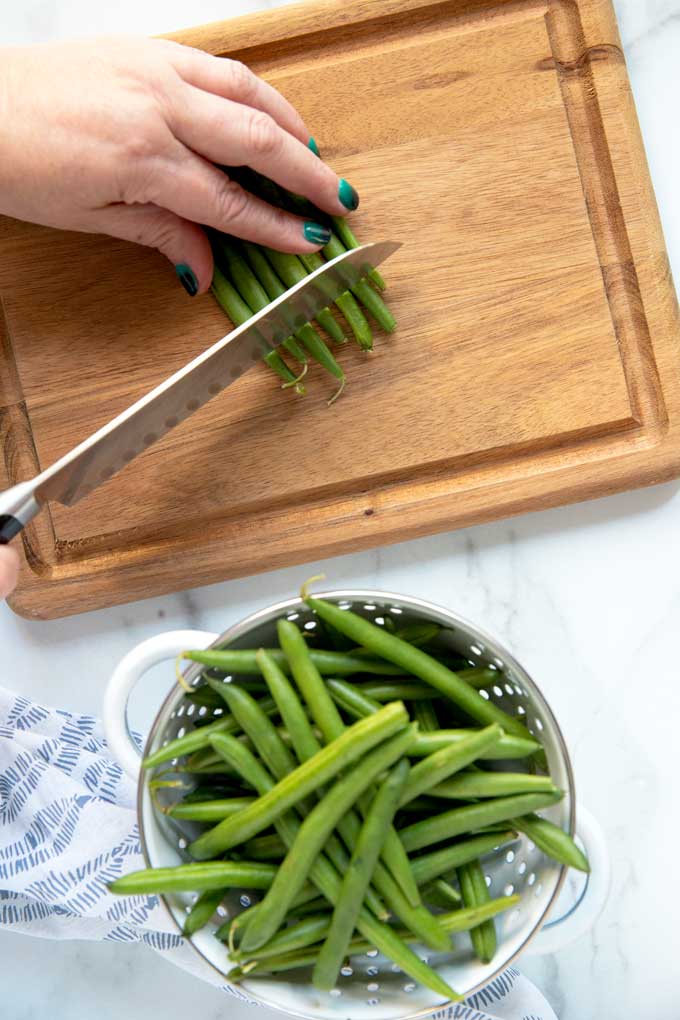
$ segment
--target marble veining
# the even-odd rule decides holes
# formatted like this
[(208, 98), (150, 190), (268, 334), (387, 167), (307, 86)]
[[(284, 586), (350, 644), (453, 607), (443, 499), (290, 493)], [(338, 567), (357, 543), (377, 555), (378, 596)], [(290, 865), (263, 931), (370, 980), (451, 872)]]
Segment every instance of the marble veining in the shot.
[[(675, 750), (680, 709), (676, 638), (680, 628), (680, 498), (676, 484), (318, 563), (333, 586), (373, 586), (418, 595), (450, 606), (492, 632), (513, 651), (543, 687), (563, 727), (572, 753), (580, 799), (600, 818), (609, 839), (613, 861), (613, 888), (608, 906), (591, 934), (554, 957), (526, 957), (520, 964), (551, 1001), (561, 1020), (651, 1016), (671, 1020), (679, 1016), (673, 978), (662, 950), (677, 943), (672, 853), (680, 834), (677, 800), (668, 781), (677, 767)], [(187, 626), (219, 631), (247, 613), (296, 590), (310, 569), (301, 567), (51, 623), (27, 623), (0, 606), (0, 639), (4, 668), (1, 683), (45, 703), (98, 714), (111, 666), (135, 643), (162, 630)], [(48, 1014), (55, 1020), (75, 1020), (96, 1015), (99, 1020), (143, 1020), (162, 1014), (166, 1020), (243, 1018), (256, 1015), (136, 947), (63, 942), (47, 943), (0, 931), (3, 982), (1, 1015), (9, 1020), (31, 1020)], [(680, 146), (676, 115), (680, 91), (680, 0), (614, 0), (675, 277), (680, 277), (680, 200), (677, 185)], [(261, 0), (144, 0), (119, 0), (116, 5), (91, 4), (83, 0), (25, 0), (2, 7), (0, 45), (110, 32), (157, 33), (272, 5)], [(132, 724), (144, 727), (169, 680), (166, 671), (156, 670), (133, 701)]]

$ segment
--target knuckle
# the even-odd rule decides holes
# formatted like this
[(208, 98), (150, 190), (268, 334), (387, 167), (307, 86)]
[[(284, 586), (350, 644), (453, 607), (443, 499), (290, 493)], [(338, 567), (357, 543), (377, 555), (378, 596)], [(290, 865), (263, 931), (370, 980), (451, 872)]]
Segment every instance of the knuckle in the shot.
[(177, 246), (177, 224), (173, 216), (155, 216), (140, 225), (138, 243), (157, 249), (166, 256), (170, 256)]
[(137, 127), (133, 126), (129, 132), (127, 133), (123, 142), (124, 158), (134, 164), (151, 159), (157, 152), (158, 147), (157, 142), (144, 127), (141, 123)]
[(220, 222), (226, 224), (235, 222), (242, 217), (248, 205), (249, 199), (246, 191), (233, 181), (227, 181), (219, 188), (217, 199), (217, 211)]
[(242, 100), (248, 101), (253, 96), (256, 86), (256, 82), (254, 74), (242, 61), (232, 60), (229, 63), (229, 74), (231, 79), (235, 94)]
[(246, 130), (247, 144), (250, 151), (259, 156), (268, 157), (275, 155), (278, 145), (278, 132), (274, 120), (267, 114), (255, 110), (249, 117)]

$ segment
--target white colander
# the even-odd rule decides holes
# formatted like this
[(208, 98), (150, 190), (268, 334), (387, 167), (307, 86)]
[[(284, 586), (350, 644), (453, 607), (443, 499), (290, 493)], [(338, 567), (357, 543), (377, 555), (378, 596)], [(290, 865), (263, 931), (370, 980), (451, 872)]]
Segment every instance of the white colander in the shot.
[[(444, 955), (423, 949), (421, 954), (456, 990), (468, 996), (482, 988), (510, 964), (533, 941), (534, 952), (552, 952), (590, 928), (607, 898), (609, 875), (608, 856), (598, 828), (585, 810), (579, 807), (579, 837), (586, 846), (593, 870), (589, 879), (573, 875), (564, 891), (565, 871), (523, 836), (483, 860), (492, 896), (520, 894), (518, 907), (496, 918), (498, 950), (492, 964), (481, 964), (474, 956), (466, 934), (456, 935), (453, 952)], [(381, 624), (388, 615), (401, 625), (427, 619), (443, 627), (438, 644), (478, 664), (498, 670), (498, 680), (482, 693), (509, 713), (518, 716), (543, 745), (553, 782), (565, 791), (565, 798), (544, 814), (573, 835), (576, 815), (573, 775), (565, 743), (554, 716), (539, 689), (515, 659), (491, 637), (454, 614), (424, 601), (382, 592), (348, 590), (319, 595)], [(126, 709), (129, 693), (143, 673), (159, 661), (172, 658), (183, 649), (209, 646), (238, 648), (276, 646), (276, 621), (283, 615), (310, 631), (317, 625), (314, 616), (299, 599), (292, 599), (252, 615), (220, 636), (197, 631), (171, 632), (145, 642), (128, 654), (115, 671), (106, 694), (104, 720), (110, 749), (128, 774), (138, 780), (138, 811), (142, 850), (150, 867), (174, 866), (186, 860), (186, 839), (153, 808), (146, 772), (139, 770), (139, 753), (127, 727)], [(417, 984), (387, 960), (373, 951), (350, 960), (330, 994), (313, 989), (308, 970), (246, 979), (238, 990), (253, 1002), (310, 1020), (416, 1020), (446, 1006), (438, 995)], [(186, 705), (182, 689), (174, 682), (149, 731), (145, 755), (193, 728), (195, 718), (211, 710)], [(230, 968), (226, 947), (213, 937), (217, 925), (250, 903), (250, 895), (235, 893), (220, 908), (213, 922), (191, 939), (195, 952), (223, 976)], [(170, 894), (162, 899), (180, 929), (194, 896)], [(202, 666), (192, 665), (184, 675), (190, 685), (198, 684)], [(559, 921), (548, 924), (546, 919), (560, 897)]]

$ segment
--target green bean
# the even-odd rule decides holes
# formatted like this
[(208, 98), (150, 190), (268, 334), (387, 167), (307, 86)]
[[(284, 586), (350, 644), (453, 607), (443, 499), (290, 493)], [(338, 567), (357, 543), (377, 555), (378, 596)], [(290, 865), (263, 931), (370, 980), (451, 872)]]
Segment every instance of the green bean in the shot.
[(122, 895), (159, 894), (169, 892), (196, 892), (236, 887), (250, 889), (264, 889), (269, 887), (277, 870), (276, 866), (258, 862), (211, 861), (199, 863), (189, 863), (174, 867), (142, 869), (122, 876), (107, 885), (111, 892)]
[[(500, 897), (473, 908), (464, 907), (451, 912), (439, 914), (438, 919), (444, 929), (449, 935), (469, 930), (486, 920), (506, 911), (520, 902), (521, 897), (517, 894), (506, 897)], [(357, 939), (350, 944), (350, 955), (366, 952), (370, 947), (367, 943)], [(412, 936), (407, 932), (397, 928), (398, 935), (408, 941), (412, 941)]]
[(397, 698), (406, 701), (431, 701), (440, 696), (436, 690), (423, 684), (415, 682), (398, 681), (381, 683), (373, 682), (358, 684), (358, 689), (368, 697), (381, 703), (393, 700)]
[[(226, 267), (233, 283), (243, 300), (254, 314), (269, 306), (270, 300), (266, 292), (241, 253), (234, 240), (223, 234), (214, 234), (213, 252), (217, 249), (218, 262), (223, 258)], [(294, 337), (290, 335), (282, 344), (294, 358), (303, 364), (307, 364), (308, 360), (306, 353)]]
[(438, 906), (447, 908), (453, 905), (459, 906), (462, 902), (462, 898), (459, 892), (448, 882), (442, 878), (438, 878), (427, 885), (423, 891), (423, 897), (427, 902), (431, 902)]
[[(292, 621), (279, 620), (277, 626), (279, 641), (288, 661), (295, 680), (300, 689), (314, 719), (327, 743), (334, 741), (345, 731), (346, 727), (322, 679), (301, 633)], [(382, 859), (413, 908), (420, 904), (420, 898), (416, 884), (411, 873), (409, 862), (394, 827), (390, 825), (386, 831), (381, 853)], [(345, 823), (353, 827), (348, 846), (353, 849), (361, 825), (353, 812), (348, 814)], [(359, 802), (359, 807), (364, 815), (369, 808), (368, 796)], [(379, 881), (382, 874), (379, 868), (378, 873)]]
[(301, 632), (293, 622), (281, 618), (277, 624), (277, 636), (291, 673), (306, 702), (312, 718), (320, 730), (324, 740), (328, 743), (332, 742), (347, 729), (323, 682), (318, 668)]
[[(450, 913), (437, 915), (441, 923), (449, 934), (467, 930), (513, 907), (521, 900), (517, 894), (496, 899), (477, 908), (463, 908)], [(236, 967), (228, 976), (230, 980), (237, 981), (247, 976), (264, 973), (275, 973), (313, 965), (317, 960), (318, 947), (314, 945), (297, 951), (255, 961), (255, 967), (248, 967), (246, 972)], [(350, 942), (348, 957), (362, 955), (376, 948), (372, 942), (358, 938)], [(389, 929), (396, 938), (406, 941), (416, 941), (412, 933)]]
[[(306, 762), (321, 750), (321, 746), (289, 679), (265, 651), (259, 650), (257, 658), (263, 675), (289, 733), (299, 762)], [(336, 846), (334, 836), (326, 845), (326, 852), (339, 872), (344, 873), (350, 865), (350, 859), (344, 849)], [(382, 902), (372, 887), (366, 891), (366, 906), (379, 918), (386, 920), (389, 915)], [(353, 827), (351, 818), (352, 812), (348, 812), (347, 816), (338, 822), (338, 829), (345, 840), (347, 846), (351, 846)], [(317, 791), (317, 797), (323, 796), (323, 789)]]
[(219, 821), (236, 813), (254, 802), (254, 797), (238, 797), (227, 799), (219, 799), (202, 802), (180, 802), (167, 809), (166, 814), (174, 819), (201, 822), (214, 822)]
[[(235, 326), (241, 325), (252, 318), (253, 312), (245, 303), (236, 290), (223, 274), (217, 265), (215, 266), (211, 290), (214, 296)], [(265, 362), (289, 385), (296, 384), (296, 389), (298, 393), (304, 394), (304, 388), (299, 381), (288, 368), (278, 352), (273, 349), (264, 358)]]
[(285, 845), (279, 836), (275, 833), (256, 837), (244, 844), (242, 851), (246, 859), (254, 861), (267, 860), (279, 860), (285, 856), (286, 849)]
[[(310, 649), (310, 655), (321, 675), (346, 676), (358, 673), (381, 675), (400, 675), (402, 671), (398, 667), (386, 662), (381, 662), (374, 657), (364, 653), (347, 653), (325, 650)], [(181, 657), (185, 659), (218, 669), (226, 674), (261, 675), (256, 659), (257, 650), (208, 649), (183, 651)], [(284, 672), (290, 672), (284, 653), (279, 649), (265, 649)]]
[[(282, 344), (304, 364), (308, 361), (306, 352), (334, 376), (344, 381), (344, 374), (330, 352), (327, 346), (308, 322), (295, 331), (297, 340), (291, 337)], [(256, 312), (269, 303), (268, 295), (252, 271), (232, 245), (231, 249), (236, 252), (229, 264), (233, 275), (237, 274), (242, 286), (247, 289), (256, 304), (252, 306)], [(335, 321), (328, 311), (331, 322)], [(238, 279), (234, 280), (239, 287)], [(305, 346), (302, 348), (298, 340)], [(220, 243), (225, 244), (224, 238)], [(286, 290), (282, 286), (282, 292)]]
[[(344, 217), (332, 217), (332, 221), (335, 232), (347, 250), (359, 248), (360, 244)], [(372, 281), (379, 289), (384, 291), (386, 288), (386, 283), (382, 276), (376, 268), (372, 268), (369, 273), (369, 277)]]
[(503, 796), (516, 794), (540, 792), (558, 792), (550, 777), (523, 773), (481, 772), (464, 773), (430, 788), (429, 793), (432, 797), (461, 800)]
[[(260, 710), (256, 701), (247, 692), (240, 690), (236, 685), (222, 684), (218, 688), (227, 701), (234, 716), (257, 747), (263, 760), (276, 779), (282, 780), (294, 771), (297, 763), (293, 756), (281, 739), (276, 729)], [(334, 835), (329, 835), (325, 850), (326, 854), (341, 873), (349, 866), (349, 857), (344, 847)], [(386, 919), (388, 914), (383, 903), (372, 889), (367, 896), (367, 906), (379, 917)], [(298, 806), (305, 815), (312, 810), (312, 803), (304, 799)], [(320, 746), (314, 737), (315, 753), (320, 750)], [(276, 668), (270, 659), (270, 667)], [(220, 684), (216, 681), (208, 681), (212, 684)]]
[[(260, 903), (257, 902), (239, 913), (235, 918), (229, 918), (223, 922), (215, 932), (215, 937), (221, 941), (226, 941), (229, 939), (231, 928), (236, 920), (241, 920), (245, 921), (258, 910)], [(313, 883), (307, 882), (303, 888), (295, 899), (292, 908), (295, 910), (303, 910), (306, 905), (310, 904), (314, 901), (319, 901), (319, 895), (317, 887)], [(328, 903), (325, 897), (321, 897), (322, 907)], [(317, 906), (313, 912), (318, 913), (320, 908)]]
[[(372, 347), (372, 336), (370, 326), (350, 291), (346, 291), (338, 297), (328, 294), (330, 302), (334, 302), (346, 319), (362, 349), (369, 351)], [(258, 181), (259, 190), (266, 195), (269, 201), (306, 218), (312, 217), (316, 219), (320, 212), (305, 198), (279, 188), (270, 180)], [(310, 274), (325, 265), (325, 261), (317, 252), (305, 255), (301, 253), (298, 257), (305, 269)], [(318, 284), (323, 291), (325, 287), (325, 281), (321, 277)]]
[(330, 926), (331, 915), (326, 912), (321, 914), (311, 915), (298, 923), (280, 931), (256, 951), (245, 953), (241, 950), (231, 954), (231, 959), (237, 962), (255, 960), (261, 960), (297, 951), (320, 942), (326, 935)]
[[(308, 274), (296, 255), (279, 252), (265, 246), (263, 249), (266, 256), (275, 271), (288, 289), (307, 278)], [(344, 333), (329, 309), (325, 308), (316, 315), (316, 320), (335, 342), (341, 343), (345, 340)]]
[(455, 673), (451, 671), (421, 649), (417, 649), (367, 620), (348, 610), (343, 610), (328, 602), (308, 597), (305, 602), (318, 616), (352, 638), (360, 645), (420, 678), (443, 693), (475, 720), (485, 725), (497, 723), (508, 733), (528, 738), (529, 734), (524, 726), (492, 703), (483, 698)]
[(412, 770), (400, 803), (401, 807), (438, 784), (451, 775), (477, 759), (480, 753), (497, 741), (503, 734), (499, 726), (493, 724), (478, 732), (474, 733), (464, 740), (450, 745), (420, 761)]
[(263, 360), (268, 367), (282, 380), (282, 389), (294, 389), (295, 393), (302, 397), (306, 394), (306, 389), (301, 380), (305, 373), (304, 369), (298, 376), (293, 372), (276, 349), (264, 355)]
[(321, 746), (305, 713), (287, 677), (271, 656), (264, 649), (257, 652), (257, 663), (268, 686), (271, 695), (278, 707), (282, 720), (290, 735), (294, 750), (300, 762), (306, 761), (320, 750)]
[(180, 803), (185, 804), (192, 804), (205, 802), (220, 799), (239, 798), (243, 796), (243, 791), (234, 785), (219, 783), (207, 785), (200, 785), (194, 788), (184, 796)]
[(459, 675), (466, 680), (466, 682), (478, 690), (502, 683), (505, 679), (504, 675), (497, 670), (492, 669), (489, 667), (474, 667), (459, 671)]
[(585, 872), (590, 872), (590, 865), (585, 855), (575, 843), (571, 836), (548, 820), (539, 817), (533, 814), (529, 814), (515, 820), (516, 828), (527, 836), (544, 853), (563, 865)]
[(192, 704), (212, 709), (222, 706), (222, 702), (207, 685), (204, 684), (193, 689), (192, 693), (185, 695), (185, 700)]
[(416, 857), (412, 861), (413, 870), (419, 885), (425, 885), (437, 878), (447, 874), (463, 864), (481, 857), (514, 838), (516, 834), (510, 831), (502, 833), (492, 833), (474, 836), (436, 851)]
[(229, 769), (225, 766), (223, 761), (212, 748), (209, 746), (195, 752), (187, 758), (186, 765), (187, 769), (191, 771), (196, 769), (200, 770), (206, 767), (219, 764), (221, 765), (221, 771), (229, 773)]
[[(319, 745), (290, 683), (266, 652), (259, 652), (258, 659), (282, 714), (295, 735), (294, 745), (301, 762), (318, 751)], [(289, 652), (294, 670), (315, 708), (318, 719), (324, 723), (323, 735), (332, 740), (344, 730), (344, 726), (333, 705), (327, 703), (328, 696), (320, 679), (315, 680), (309, 666), (306, 646), (301, 642), (301, 635), (291, 623), (281, 626), (280, 635), (282, 642)], [(425, 939), (432, 938), (432, 921), (426, 912), (417, 909), (420, 903), (419, 894), (414, 904), (413, 898), (406, 897), (388, 871), (381, 866), (375, 869), (375, 885), (386, 897), (395, 913), (422, 932)], [(361, 823), (353, 811), (347, 811), (338, 824), (339, 830), (348, 847), (354, 848), (361, 832)], [(365, 897), (367, 904), (377, 916), (381, 916), (372, 903), (373, 890), (370, 886)], [(405, 864), (410, 881), (417, 891), (407, 858)], [(380, 843), (381, 853), (391, 861), (390, 855), (384, 852), (385, 836)], [(399, 841), (393, 828), (389, 826), (388, 830)], [(396, 871), (402, 867), (400, 858)], [(403, 849), (398, 842), (398, 847), (403, 856)], [(342, 866), (341, 874), (348, 869)]]
[(325, 897), (321, 896), (312, 901), (298, 906), (293, 904), (289, 916), (300, 919), (306, 916), (317, 914), (325, 910), (328, 904)]
[[(476, 730), (466, 729), (444, 729), (436, 732), (420, 733), (416, 739), (410, 754), (415, 757), (424, 757), (454, 743), (465, 739)], [(484, 760), (497, 760), (522, 758), (530, 755), (541, 746), (534, 740), (504, 734), (497, 743), (489, 748), (479, 756)]]
[(363, 693), (356, 686), (337, 679), (326, 679), (326, 686), (337, 705), (343, 709), (355, 719), (365, 718), (373, 714), (381, 708), (381, 704)]
[[(363, 907), (356, 925), (361, 934), (413, 979), (447, 998), (459, 1000), (457, 993), (434, 971), (406, 946), (390, 927), (376, 919)], [(218, 735), (215, 739), (221, 746), (229, 763), (263, 796), (274, 788), (274, 782), (250, 751), (232, 737)], [(313, 864), (309, 877), (332, 905), (336, 903), (342, 880), (336, 870), (324, 855), (320, 855)], [(289, 813), (280, 817), (274, 825), (288, 847), (292, 845), (301, 826)], [(244, 919), (248, 914), (248, 924), (260, 914), (261, 902), (240, 915)], [(239, 918), (235, 918), (234, 924), (238, 924)]]
[(227, 892), (227, 888), (207, 890), (200, 894), (188, 913), (183, 926), (182, 932), (185, 937), (189, 937), (205, 926), (212, 918)]
[(270, 301), (274, 301), (286, 292), (286, 288), (268, 261), (261, 248), (251, 242), (243, 241), (242, 245), (247, 260), (257, 279), (267, 294)]
[[(469, 908), (479, 907), (489, 902), (491, 898), (480, 862), (477, 860), (461, 866), (457, 872), (464, 904)], [(489, 919), (470, 929), (470, 936), (475, 954), (482, 963), (490, 963), (496, 953), (497, 945), (497, 936), (493, 919)]]
[(394, 768), (375, 794), (363, 825), (333, 913), (331, 924), (313, 971), (312, 982), (318, 989), (329, 990), (334, 986), (357, 921), (364, 897), (377, 863), (384, 834), (391, 824), (409, 774), (408, 761), (401, 761)]
[[(388, 332), (393, 332), (396, 327), (396, 320), (382, 298), (368, 283), (365, 279), (360, 279), (351, 288), (352, 292), (373, 316), (382, 328)], [(336, 236), (332, 235), (330, 240), (322, 250), (325, 257), (330, 260), (343, 253), (345, 249)]]
[(277, 779), (292, 772), (296, 765), (294, 757), (279, 736), (274, 726), (261, 710), (257, 701), (248, 693), (235, 684), (210, 680), (210, 684), (224, 699), (232, 715), (238, 722), (244, 732), (250, 739), (267, 766)]
[[(344, 316), (362, 350), (367, 351), (371, 350), (373, 346), (373, 340), (371, 328), (367, 320), (352, 294), (347, 291), (335, 299), (335, 303)], [(301, 262), (308, 273), (312, 273), (326, 264), (325, 260), (317, 253), (299, 256)]]
[(413, 716), (419, 724), (421, 731), (427, 732), (439, 730), (440, 726), (432, 700), (420, 700), (413, 703)]
[(256, 918), (249, 923), (242, 941), (243, 952), (258, 948), (274, 935), (284, 921), (292, 899), (301, 887), (314, 860), (338, 822), (360, 795), (385, 769), (390, 767), (407, 749), (412, 736), (412, 729), (408, 728), (385, 742), (360, 760), (356, 769), (336, 782), (321, 802), (317, 804), (305, 819), (292, 846), (283, 862)]
[(400, 836), (407, 851), (412, 851), (487, 825), (512, 820), (527, 813), (547, 807), (559, 801), (563, 796), (562, 791), (555, 793), (536, 793), (497, 798), (455, 808), (436, 816), (415, 823), (400, 832)]
[[(268, 771), (242, 743), (227, 734), (215, 737), (216, 745), (226, 761), (256, 790), (261, 797), (271, 792), (275, 786), (275, 782)], [(332, 883), (337, 873), (329, 860), (322, 855), (318, 858), (310, 872), (310, 876), (313, 886), (322, 891)], [(300, 823), (292, 812), (287, 812), (275, 820), (274, 827), (286, 846), (290, 846), (295, 839), (300, 827)], [(259, 911), (261, 903), (252, 906), (235, 918), (230, 924), (230, 929), (241, 927), (255, 917)], [(302, 889), (293, 903), (306, 902)]]
[(436, 639), (441, 633), (442, 627), (433, 621), (425, 620), (415, 620), (396, 629), (395, 634), (402, 639), (417, 647), (430, 643)]
[[(143, 768), (154, 768), (172, 759), (182, 757), (210, 746), (210, 739), (212, 735), (218, 733), (231, 734), (239, 732), (240, 728), (238, 723), (231, 716), (225, 716), (208, 725), (169, 742), (145, 758), (142, 763)], [(275, 702), (271, 699), (261, 699), (260, 704), (261, 709), (268, 715), (276, 714), (277, 710)]]
[(238, 732), (239, 728), (237, 722), (226, 715), (200, 730), (194, 730), (181, 737), (171, 741), (144, 759), (142, 763), (143, 767), (147, 769), (154, 768), (172, 759), (182, 757), (202, 748), (209, 746), (210, 736), (215, 733), (231, 733)]
[[(335, 741), (281, 780), (274, 789), (238, 814), (226, 819), (194, 841), (189, 848), (191, 855), (199, 860), (213, 857), (242, 842), (266, 828), (281, 814), (350, 765), (377, 744), (389, 738), (408, 724), (408, 716), (402, 703), (395, 703), (387, 706), (370, 718), (357, 722)], [(221, 739), (219, 735), (211, 741)]]

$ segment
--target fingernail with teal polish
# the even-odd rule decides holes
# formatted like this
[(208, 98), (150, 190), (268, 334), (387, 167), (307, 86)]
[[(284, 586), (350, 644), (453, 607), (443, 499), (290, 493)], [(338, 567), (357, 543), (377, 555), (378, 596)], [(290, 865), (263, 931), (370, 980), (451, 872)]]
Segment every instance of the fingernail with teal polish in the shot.
[(320, 151), (316, 141), (314, 137), (310, 137), (308, 143), (308, 148), (312, 151), (315, 156), (320, 157)]
[(175, 266), (175, 271), (181, 284), (187, 293), (192, 297), (198, 293), (198, 281), (192, 269), (186, 264), (182, 263)]
[(309, 221), (304, 224), (303, 231), (305, 239), (311, 244), (325, 245), (330, 241), (331, 235), (330, 229), (320, 224)]
[(344, 207), (351, 211), (356, 210), (359, 204), (359, 195), (352, 185), (344, 179), (341, 178), (338, 191), (339, 198)]

